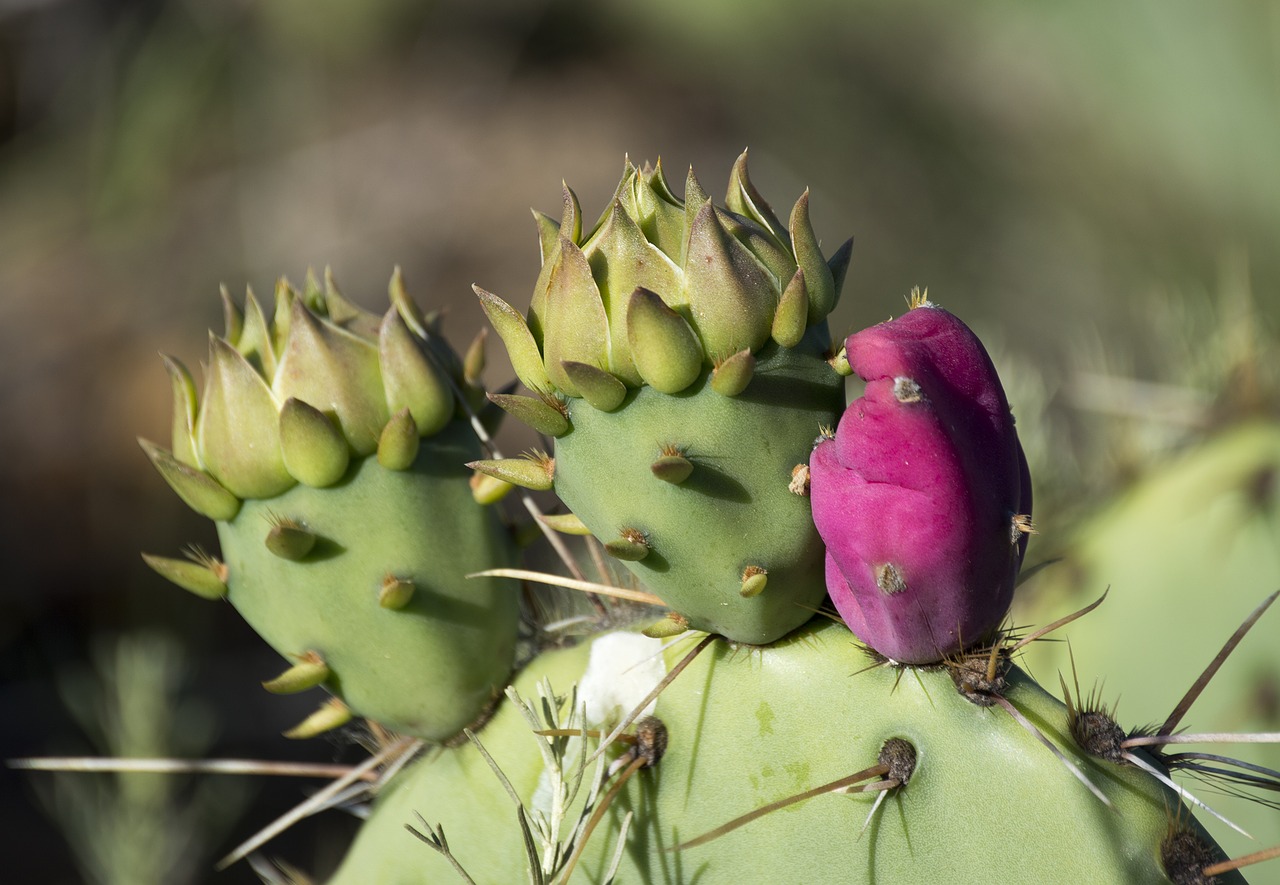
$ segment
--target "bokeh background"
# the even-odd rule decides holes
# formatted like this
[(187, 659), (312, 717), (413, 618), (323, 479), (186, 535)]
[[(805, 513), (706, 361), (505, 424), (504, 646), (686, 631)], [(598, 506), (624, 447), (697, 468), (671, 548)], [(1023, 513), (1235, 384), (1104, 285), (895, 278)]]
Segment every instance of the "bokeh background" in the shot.
[[(588, 216), (604, 207), (626, 156), (663, 161), (676, 182), (691, 163), (710, 193), (722, 192), (733, 158), (749, 145), (753, 180), (782, 212), (810, 186), (815, 223), (829, 250), (854, 234), (854, 263), (833, 324), (838, 335), (899, 312), (913, 284), (973, 323), (997, 355), (1035, 465), (1044, 552), (1138, 476), (1249, 415), (1277, 415), (1273, 332), (1280, 317), (1280, 5), (1250, 0), (1131, 0), (1125, 4), (852, 0), (362, 0), (0, 0), (0, 757), (79, 753), (353, 760), (361, 751), (338, 740), (292, 744), (278, 737), (313, 701), (270, 697), (257, 687), (280, 663), (225, 606), (202, 604), (146, 571), (137, 553), (212, 542), (212, 530), (171, 495), (133, 442), (168, 434), (169, 385), (156, 351), (199, 363), (208, 326), (221, 327), (217, 285), (269, 293), (277, 277), (331, 265), (346, 295), (376, 310), (397, 264), (420, 303), (444, 308), (459, 347), (482, 325), (472, 281), (521, 304), (537, 275), (537, 241), (527, 207), (557, 212), (562, 177), (575, 186)], [(215, 779), (61, 777), (0, 771), (0, 832), (7, 882), (256, 882), (245, 866), (213, 875), (211, 860), (300, 799), (308, 784)], [(286, 835), (274, 850), (312, 872), (332, 868), (356, 822), (333, 812)], [(1261, 576), (1234, 607), (1235, 621), (1274, 586)], [(1206, 660), (1225, 635), (1175, 637)], [(490, 348), (490, 383), (511, 377), (499, 348)], [(1153, 606), (1140, 632), (1160, 633), (1170, 612)]]

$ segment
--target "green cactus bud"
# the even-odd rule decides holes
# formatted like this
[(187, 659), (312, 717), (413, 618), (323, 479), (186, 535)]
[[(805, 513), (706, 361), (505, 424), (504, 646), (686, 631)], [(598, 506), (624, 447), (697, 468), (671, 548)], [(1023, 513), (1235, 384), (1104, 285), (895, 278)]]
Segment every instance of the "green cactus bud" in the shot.
[(211, 336), (209, 367), (197, 425), (197, 439), (200, 457), (209, 473), (223, 486), (240, 498), (264, 498), (280, 494), (296, 482), (285, 467), (280, 445), (278, 411), (275, 399), (263, 379), (238, 351), (224, 340)]
[(605, 549), (612, 556), (618, 559), (629, 561), (639, 561), (644, 559), (649, 555), (651, 548), (648, 539), (644, 533), (637, 529), (631, 528), (625, 528), (620, 531), (619, 536), (605, 543)]
[(383, 580), (379, 590), (378, 599), (379, 605), (386, 609), (397, 610), (405, 608), (413, 597), (416, 587), (412, 581), (388, 575)]
[(317, 536), (292, 520), (280, 518), (273, 518), (272, 523), (264, 542), (267, 549), (277, 557), (295, 562), (303, 560), (311, 553), (317, 541)]
[(627, 315), (628, 337), (637, 369), (647, 384), (664, 393), (678, 393), (690, 385), (701, 371), (703, 360), (702, 348), (694, 331), (680, 314), (668, 307), (656, 293), (642, 288), (633, 292), (628, 304)]
[(805, 272), (804, 278), (809, 300), (809, 323), (813, 324), (825, 318), (835, 306), (838, 293), (832, 271), (822, 254), (818, 239), (809, 219), (809, 193), (807, 189), (795, 204), (790, 219), (791, 238), (799, 268)]
[(276, 677), (261, 684), (264, 689), (275, 694), (291, 694), (300, 692), (322, 684), (330, 677), (330, 671), (320, 654), (313, 650), (297, 657), (297, 662)]
[(198, 513), (212, 519), (232, 519), (241, 507), (241, 500), (222, 486), (208, 474), (179, 461), (168, 451), (147, 440), (139, 438), (138, 442), (159, 473), (186, 504)]
[(162, 354), (162, 360), (171, 380), (173, 397), (172, 454), (179, 462), (198, 469), (200, 465), (195, 449), (194, 431), (197, 411), (197, 395), (194, 381), (185, 366), (175, 358)]
[(759, 595), (765, 590), (767, 583), (767, 570), (757, 566), (749, 566), (742, 572), (741, 585), (738, 593), (744, 598), (752, 598)]
[(292, 477), (307, 485), (323, 488), (336, 482), (346, 473), (349, 462), (349, 450), (346, 440), (330, 418), (305, 402), (292, 397), (284, 403), (279, 416), (280, 443), (284, 463)]
[(469, 346), (463, 359), (463, 377), (465, 382), (474, 387), (481, 386), (482, 378), (486, 363), (486, 345), (488, 334), (487, 328), (482, 327), (477, 333)]
[(352, 718), (352, 711), (337, 697), (328, 700), (296, 726), (284, 732), (283, 736), (290, 739), (305, 739), (317, 736), (347, 724)]
[(225, 285), (219, 285), (219, 293), (223, 307), (224, 325), (224, 338), (234, 346), (239, 339), (243, 329), (244, 319), (243, 311), (236, 303)]
[(377, 453), (378, 462), (384, 467), (391, 470), (404, 470), (414, 463), (420, 447), (420, 438), (417, 426), (409, 409), (406, 407), (391, 417), (380, 435)]
[(408, 408), (420, 436), (430, 436), (442, 429), (453, 416), (455, 404), (449, 380), (414, 337), (397, 309), (393, 307), (384, 316), (378, 338), (379, 365), (386, 392), (386, 405), (392, 414)]
[(531, 457), (473, 461), (466, 465), (471, 468), (487, 475), (518, 486), (538, 491), (546, 491), (552, 488), (554, 476), (554, 460), (543, 455), (535, 455)]
[(694, 464), (679, 447), (669, 445), (663, 447), (661, 455), (650, 465), (650, 469), (654, 476), (666, 482), (676, 485), (683, 483), (693, 474)]
[(379, 364), (379, 348), (375, 343), (319, 318), (300, 301), (295, 301), (290, 318), (290, 334), (273, 386), (275, 394), (281, 398), (296, 397), (335, 414), (344, 435), (356, 454), (363, 456), (376, 452), (380, 432), (390, 417)]
[(657, 639), (666, 639), (681, 635), (689, 630), (689, 624), (686, 618), (675, 612), (669, 612), (665, 616), (646, 627), (640, 632), (647, 637)]
[(715, 365), (711, 376), (710, 387), (722, 396), (737, 396), (747, 388), (753, 376), (756, 363), (754, 355), (748, 350), (742, 350)]
[(476, 472), (470, 478), (469, 483), (473, 498), (477, 503), (486, 506), (494, 504), (503, 499), (515, 488), (512, 484), (498, 478), (481, 473)]
[(547, 400), (516, 395), (498, 394), (489, 394), (488, 399), (509, 414), (541, 433), (553, 437), (561, 436), (568, 432), (569, 426), (565, 413)]
[(142, 557), (149, 567), (165, 578), (178, 586), (206, 599), (221, 599), (227, 595), (227, 567), (206, 554), (197, 553), (190, 558), (182, 560), (162, 557), (144, 553)]
[(627, 388), (619, 379), (610, 373), (585, 363), (565, 361), (561, 365), (562, 369), (578, 390), (580, 396), (595, 408), (601, 411), (612, 411), (619, 407), (625, 399)]
[(809, 299), (803, 268), (798, 267), (791, 280), (783, 291), (775, 317), (771, 333), (774, 340), (783, 347), (794, 347), (800, 342), (808, 325)]
[(581, 536), (591, 535), (591, 530), (575, 514), (567, 513), (563, 514), (543, 514), (540, 518), (542, 522), (555, 531), (565, 534)]
[(685, 272), (685, 288), (691, 314), (691, 323), (709, 354), (731, 354), (743, 349), (756, 350), (768, 339), (777, 302), (776, 287), (769, 272), (755, 256), (726, 230), (709, 200), (699, 211), (690, 227)]
[(500, 298), (477, 286), (472, 287), (478, 297), (489, 321), (504, 343), (516, 374), (524, 385), (531, 390), (548, 393), (553, 389), (536, 342), (524, 318)]

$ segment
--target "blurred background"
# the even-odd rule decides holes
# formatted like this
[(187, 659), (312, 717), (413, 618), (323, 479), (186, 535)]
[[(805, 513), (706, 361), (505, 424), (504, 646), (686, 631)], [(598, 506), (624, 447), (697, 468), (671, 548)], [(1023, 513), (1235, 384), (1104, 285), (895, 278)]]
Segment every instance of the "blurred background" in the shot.
[[(815, 224), (828, 250), (854, 234), (854, 261), (832, 329), (840, 335), (900, 312), (914, 284), (971, 323), (989, 344), (1004, 374), (1038, 483), (1036, 559), (1069, 549), (1126, 488), (1245, 422), (1274, 427), (1279, 407), (1274, 331), (1280, 318), (1280, 4), (1248, 1), (1131, 0), (1127, 4), (846, 0), (595, 0), (0, 0), (0, 559), (0, 758), (71, 753), (351, 761), (361, 752), (338, 741), (287, 742), (279, 737), (314, 701), (271, 697), (257, 686), (280, 662), (233, 613), (174, 590), (142, 565), (140, 549), (171, 555), (189, 541), (214, 546), (212, 528), (181, 505), (147, 463), (134, 437), (167, 438), (170, 395), (158, 350), (196, 366), (221, 318), (217, 285), (269, 294), (276, 278), (330, 265), (348, 297), (379, 311), (395, 264), (421, 305), (445, 308), (455, 346), (464, 347), (483, 322), (469, 284), (476, 282), (521, 306), (537, 275), (538, 246), (528, 207), (558, 213), (562, 177), (576, 188), (588, 217), (602, 210), (628, 155), (637, 162), (662, 158), (674, 183), (692, 163), (709, 193), (722, 194), (734, 157), (749, 145), (753, 180), (781, 212), (810, 186)], [(257, 882), (245, 865), (214, 875), (211, 861), (304, 796), (308, 783), (0, 773), (0, 835), (9, 882)], [(1280, 546), (1273, 494), (1280, 453), (1268, 442), (1245, 479), (1261, 531), (1245, 557), (1225, 623), (1235, 623), (1280, 582)], [(333, 812), (288, 833), (271, 850), (320, 875), (335, 864), (356, 823)], [(1203, 665), (1232, 629), (1195, 634), (1195, 609), (1142, 602), (1134, 632), (1159, 634)], [(512, 377), (499, 347), (490, 347), (490, 385)], [(1074, 571), (1090, 600), (1112, 579)], [(1259, 626), (1258, 645), (1276, 645), (1276, 621)], [(1257, 685), (1279, 685), (1273, 655)], [(1177, 676), (1167, 690), (1174, 701), (1189, 681)]]

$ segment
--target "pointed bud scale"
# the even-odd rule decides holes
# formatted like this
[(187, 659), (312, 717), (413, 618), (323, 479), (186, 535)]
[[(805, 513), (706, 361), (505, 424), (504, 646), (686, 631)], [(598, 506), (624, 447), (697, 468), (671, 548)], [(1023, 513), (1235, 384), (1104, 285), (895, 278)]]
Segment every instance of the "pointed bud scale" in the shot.
[(739, 595), (744, 598), (753, 598), (759, 595), (765, 590), (767, 583), (767, 570), (757, 566), (748, 566), (742, 573)]
[(684, 454), (677, 450), (668, 451), (664, 450), (663, 454), (649, 466), (654, 476), (665, 482), (676, 485), (683, 483), (693, 473), (694, 465)]
[[(709, 202), (710, 198), (696, 177), (691, 165), (686, 178), (684, 199), (685, 203), (685, 227), (686, 231), (692, 226), (695, 218), (704, 205)], [(687, 249), (687, 236), (686, 238), (686, 251)]]
[(486, 506), (494, 504), (505, 498), (513, 489), (514, 485), (499, 479), (474, 471), (469, 481), (472, 497), (479, 505)]
[(570, 513), (545, 515), (540, 516), (541, 521), (553, 530), (560, 533), (578, 536), (587, 536), (592, 533), (576, 514)]
[(251, 287), (246, 287), (243, 329), (234, 347), (265, 378), (273, 378), (277, 365), (277, 360), (270, 330), (264, 313)]
[(225, 521), (234, 518), (241, 505), (241, 500), (207, 474), (179, 461), (169, 452), (149, 441), (140, 438), (138, 442), (163, 478), (187, 505), (200, 514), (214, 520)]
[(481, 327), (470, 344), (463, 359), (463, 378), (466, 383), (474, 387), (482, 387), (482, 378), (486, 364), (486, 346), (488, 334), (488, 327)]
[(367, 455), (376, 450), (380, 433), (389, 417), (379, 364), (379, 348), (372, 343), (329, 323), (323, 322), (298, 300), (290, 317), (290, 335), (273, 387), (279, 398), (297, 397), (323, 410), (335, 413), (345, 437), (358, 455)]
[(285, 467), (280, 449), (279, 426), (275, 400), (263, 379), (236, 349), (224, 340), (210, 336), (210, 357), (204, 393), (197, 422), (197, 442), (205, 468), (221, 485), (240, 498), (269, 498), (281, 493), (296, 483)]
[(394, 268), (388, 287), (388, 293), (392, 306), (396, 309), (407, 326), (420, 338), (427, 338), (432, 332), (429, 322), (416, 303), (407, 292), (404, 282), (401, 268), (397, 264)]
[(677, 393), (689, 386), (702, 372), (703, 352), (697, 336), (683, 317), (667, 306), (657, 294), (642, 288), (632, 293), (627, 314), (627, 331), (632, 354), (641, 375), (647, 384), (664, 393)]
[(605, 543), (606, 552), (618, 559), (629, 561), (640, 561), (647, 557), (651, 550), (648, 539), (644, 533), (634, 528), (625, 528), (620, 531), (620, 536)]
[(615, 411), (626, 398), (627, 388), (617, 377), (606, 371), (585, 363), (565, 361), (561, 365), (562, 370), (577, 388), (578, 392), (592, 407), (605, 412)]
[(755, 222), (767, 231), (780, 245), (787, 242), (786, 230), (769, 205), (756, 189), (749, 178), (747, 165), (748, 151), (744, 150), (739, 156), (732, 167), (725, 206), (732, 211)]
[(468, 467), (490, 476), (521, 487), (537, 491), (547, 491), (553, 487), (554, 473), (554, 459), (544, 456), (533, 458), (514, 458), (494, 460), (481, 460), (468, 463)]
[(638, 286), (673, 297), (682, 298), (682, 272), (659, 248), (650, 243), (640, 227), (619, 201), (615, 201), (602, 227), (583, 249), (595, 278), (608, 320), (610, 333), (610, 369), (634, 385), (639, 385), (640, 378), (635, 369), (626, 334), (626, 308), (631, 294)]
[(281, 448), (285, 465), (291, 475), (305, 485), (321, 488), (334, 484), (345, 474), (349, 463), (349, 451), (347, 442), (331, 418), (308, 404), (295, 398), (291, 398), (284, 403), (279, 416)]
[(1030, 489), (1025, 487), (1025, 464), (1005, 396), (994, 368), (978, 339), (959, 319), (922, 299), (906, 315), (852, 335), (846, 344), (850, 365), (867, 382), (865, 394), (847, 408), (833, 439), (820, 440), (810, 459), (813, 518), (827, 546), (827, 586), (838, 611), (860, 639), (887, 657), (903, 663), (934, 663), (990, 636), (1008, 612), (1025, 543), (1011, 543), (1011, 515), (1030, 514)]
[(514, 370), (525, 387), (534, 391), (550, 391), (552, 387), (538, 346), (524, 318), (503, 300), (481, 288), (473, 285), (473, 290), (478, 297), (490, 323), (505, 345)]
[(380, 465), (389, 470), (406, 470), (415, 462), (421, 443), (421, 436), (409, 410), (405, 408), (393, 415), (381, 432), (377, 449), (377, 458)]
[(407, 409), (412, 415), (420, 436), (430, 436), (440, 431), (453, 416), (455, 405), (454, 395), (446, 376), (415, 339), (397, 309), (391, 308), (384, 317), (378, 333), (378, 356), (387, 407), (392, 414)]
[(562, 181), (562, 215), (558, 230), (560, 234), (575, 243), (581, 242), (582, 236), (582, 216), (580, 204), (576, 194), (566, 183)]
[(562, 361), (582, 362), (594, 365), (607, 365), (609, 358), (609, 322), (601, 296), (586, 257), (578, 246), (562, 236), (559, 251), (547, 277), (545, 312), (537, 315), (541, 324), (543, 351), (547, 374), (556, 387), (573, 396), (580, 394), (562, 367)]
[(295, 727), (283, 733), (284, 737), (291, 739), (304, 739), (314, 737), (347, 724), (352, 718), (351, 710), (339, 698), (331, 698)]
[(546, 263), (558, 245), (559, 235), (559, 223), (549, 215), (534, 209), (532, 213), (538, 230), (540, 253), (540, 266)]
[(490, 393), (486, 395), (490, 401), (518, 420), (542, 434), (553, 437), (558, 437), (568, 432), (570, 425), (563, 411), (542, 399), (517, 395), (497, 394)]
[(317, 652), (311, 651), (298, 657), (298, 662), (273, 679), (263, 682), (261, 687), (274, 694), (295, 694), (322, 684), (329, 678), (331, 671)]
[(323, 288), (315, 272), (314, 267), (308, 267), (306, 274), (301, 300), (307, 307), (318, 315), (327, 315), (327, 310)]
[(742, 350), (719, 363), (713, 371), (710, 383), (713, 390), (724, 396), (732, 397), (741, 394), (749, 385), (754, 373), (756, 362), (755, 356), (748, 350)]
[(378, 327), (380, 317), (355, 305), (343, 295), (339, 288), (331, 268), (327, 265), (324, 271), (325, 300), (328, 318), (333, 324), (367, 337), (371, 337)]
[(167, 558), (143, 553), (142, 558), (150, 568), (172, 583), (200, 597), (211, 600), (224, 598), (227, 593), (227, 570), (225, 565), (210, 558), (206, 561), (198, 560)]
[(663, 617), (642, 630), (642, 635), (652, 639), (665, 639), (681, 635), (689, 630), (689, 623), (687, 618), (675, 612), (669, 612)]
[(769, 338), (777, 300), (777, 285), (770, 274), (751, 252), (725, 230), (709, 200), (698, 212), (689, 230), (689, 242), (685, 263), (685, 289), (692, 317), (691, 322), (709, 354), (735, 353), (743, 349), (756, 350)]
[(832, 275), (836, 303), (838, 303), (851, 261), (854, 240), (850, 236), (832, 256), (827, 263)]
[(299, 296), (287, 279), (282, 277), (277, 280), (274, 294), (275, 300), (274, 307), (272, 341), (273, 347), (276, 353), (282, 353), (288, 338), (289, 328), (289, 318), (292, 312), (294, 301), (298, 300)]
[(772, 338), (779, 344), (785, 347), (795, 347), (802, 339), (808, 324), (809, 298), (803, 268), (797, 267), (795, 273), (783, 292), (775, 315), (771, 332)]
[(314, 548), (317, 538), (315, 534), (289, 520), (280, 520), (271, 527), (265, 539), (265, 545), (272, 554), (286, 560), (296, 562), (304, 559)]
[(379, 589), (378, 598), (379, 605), (383, 608), (391, 610), (399, 610), (408, 605), (414, 594), (416, 587), (411, 580), (400, 578), (393, 575), (387, 575), (383, 580)]
[(224, 338), (234, 346), (238, 341), (243, 330), (244, 320), (243, 312), (231, 296), (225, 284), (219, 286), (219, 292), (223, 307), (224, 323)]
[(173, 407), (172, 430), (172, 453), (177, 460), (192, 467), (199, 468), (200, 464), (195, 449), (194, 431), (197, 409), (197, 397), (195, 383), (186, 367), (175, 358), (162, 354), (162, 361), (171, 379)]
[(809, 312), (808, 317), (810, 325), (820, 322), (831, 312), (836, 302), (836, 288), (832, 272), (823, 254), (809, 217), (809, 193), (807, 189), (794, 206), (790, 220), (791, 241), (797, 265), (804, 270), (809, 300)]
[(637, 217), (636, 221), (647, 239), (678, 267), (683, 264), (685, 243), (685, 214), (683, 205), (672, 193), (662, 174), (660, 159), (655, 168), (638, 176), (635, 183)]

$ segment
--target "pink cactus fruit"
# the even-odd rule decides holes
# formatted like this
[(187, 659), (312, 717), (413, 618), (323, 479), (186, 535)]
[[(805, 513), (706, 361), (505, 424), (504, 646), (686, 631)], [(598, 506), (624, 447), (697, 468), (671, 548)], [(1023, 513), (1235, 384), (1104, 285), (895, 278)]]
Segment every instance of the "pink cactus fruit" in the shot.
[(849, 365), (867, 383), (864, 395), (847, 408), (834, 435), (817, 443), (810, 464), (813, 517), (827, 547), (826, 582), (836, 608), (857, 637), (880, 653), (900, 663), (933, 663), (989, 638), (1007, 614), (1030, 530), (1031, 482), (1009, 406), (992, 361), (974, 333), (955, 316), (916, 295), (907, 314), (851, 335), (845, 344)]

